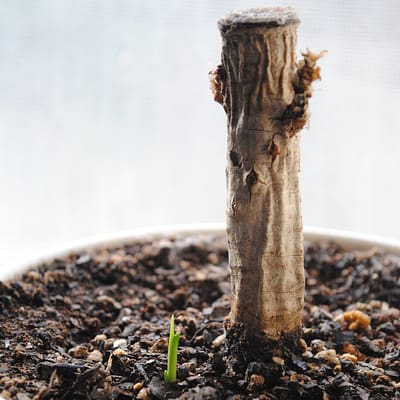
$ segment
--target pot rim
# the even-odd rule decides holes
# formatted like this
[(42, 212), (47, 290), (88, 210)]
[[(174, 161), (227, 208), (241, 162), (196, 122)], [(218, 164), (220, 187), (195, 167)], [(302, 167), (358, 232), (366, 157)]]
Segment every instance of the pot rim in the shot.
[[(158, 239), (167, 236), (183, 237), (198, 234), (204, 234), (202, 235), (223, 233), (226, 225), (219, 223), (212, 224), (200, 224), (170, 225), (138, 228), (91, 236), (86, 238), (68, 242), (31, 255), (24, 260), (9, 264), (0, 271), (0, 279), (10, 279), (17, 276), (25, 271), (26, 269), (31, 268), (38, 264), (49, 261), (56, 258), (62, 258), (73, 252), (77, 252), (87, 249), (92, 249), (112, 246), (138, 239)], [(384, 251), (395, 255), (400, 256), (400, 241), (377, 236), (348, 231), (325, 228), (313, 227), (304, 227), (304, 239), (307, 241), (313, 241), (318, 243), (325, 242), (336, 242), (345, 249), (364, 250), (372, 248), (378, 248)]]

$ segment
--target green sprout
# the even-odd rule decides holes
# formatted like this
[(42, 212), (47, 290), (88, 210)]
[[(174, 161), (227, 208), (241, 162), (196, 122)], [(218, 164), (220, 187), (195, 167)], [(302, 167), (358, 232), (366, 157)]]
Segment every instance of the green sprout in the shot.
[(175, 332), (174, 323), (174, 316), (172, 315), (170, 319), (170, 332), (168, 348), (168, 360), (167, 369), (164, 373), (164, 381), (167, 383), (171, 383), (176, 381), (177, 359), (178, 349), (180, 334)]

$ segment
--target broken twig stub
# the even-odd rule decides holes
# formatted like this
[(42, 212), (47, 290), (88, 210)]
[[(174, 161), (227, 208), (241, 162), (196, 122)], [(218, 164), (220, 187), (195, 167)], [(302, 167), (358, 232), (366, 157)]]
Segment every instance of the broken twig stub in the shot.
[(296, 63), (296, 47), (298, 18), (293, 8), (282, 8), (252, 9), (230, 14), (218, 22), (223, 41), (221, 65), (209, 74), (215, 100), (223, 106), (228, 118), (227, 195), (227, 231), (232, 291), (231, 328), (240, 329), (240, 335), (252, 340), (256, 338), (263, 341), (278, 340), (297, 335), (301, 328), (304, 294), (303, 242), (299, 182), (300, 159), (299, 132), (307, 122), (307, 112), (312, 80), (319, 79), (319, 69), (315, 63), (322, 54), (304, 53), (304, 59)]

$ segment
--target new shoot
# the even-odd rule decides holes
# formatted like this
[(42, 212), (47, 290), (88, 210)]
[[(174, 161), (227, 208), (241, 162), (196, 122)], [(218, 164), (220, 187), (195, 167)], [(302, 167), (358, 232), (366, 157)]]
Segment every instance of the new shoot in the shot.
[(170, 332), (168, 348), (168, 358), (167, 369), (164, 373), (164, 381), (167, 383), (171, 383), (176, 381), (177, 361), (178, 348), (180, 335), (179, 333), (175, 333), (174, 322), (174, 317), (172, 314), (170, 321)]

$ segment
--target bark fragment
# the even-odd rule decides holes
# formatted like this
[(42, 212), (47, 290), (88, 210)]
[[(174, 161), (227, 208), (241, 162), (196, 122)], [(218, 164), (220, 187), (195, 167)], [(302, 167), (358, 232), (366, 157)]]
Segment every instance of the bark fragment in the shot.
[(294, 135), (306, 126), (309, 117), (308, 112), (308, 99), (312, 97), (312, 85), (313, 81), (321, 79), (320, 74), (320, 67), (316, 65), (317, 62), (327, 51), (322, 51), (318, 53), (314, 53), (307, 49), (307, 52), (302, 53), (303, 59), (298, 62), (297, 69), (293, 82), (293, 86), (295, 93), (294, 98), (292, 103), (285, 111), (283, 119), (283, 127), (290, 137)]

